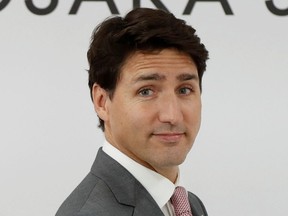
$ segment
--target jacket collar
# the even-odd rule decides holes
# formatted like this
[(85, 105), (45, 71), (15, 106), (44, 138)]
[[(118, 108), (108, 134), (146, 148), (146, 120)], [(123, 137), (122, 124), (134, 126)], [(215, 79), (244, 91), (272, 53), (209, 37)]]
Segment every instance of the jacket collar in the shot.
[(103, 180), (108, 186), (114, 194), (119, 203), (128, 205), (135, 206), (135, 189), (136, 179), (126, 170), (117, 162), (109, 156), (100, 148), (91, 169), (91, 173)]
[(111, 190), (120, 204), (129, 205), (134, 207), (134, 216), (140, 216), (145, 215), (158, 216), (163, 215), (162, 211), (154, 200), (144, 187), (135, 179), (131, 173), (127, 171), (124, 167), (108, 155), (100, 148), (91, 169), (91, 173), (104, 181)]

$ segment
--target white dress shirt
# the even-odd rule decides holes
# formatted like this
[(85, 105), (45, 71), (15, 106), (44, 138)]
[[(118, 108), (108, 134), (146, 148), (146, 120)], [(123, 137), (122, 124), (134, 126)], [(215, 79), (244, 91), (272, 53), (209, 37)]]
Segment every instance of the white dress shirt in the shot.
[(106, 141), (103, 146), (103, 151), (119, 163), (129, 171), (144, 187), (149, 193), (156, 202), (164, 214), (166, 216), (175, 216), (174, 210), (172, 205), (170, 199), (174, 192), (175, 187), (179, 185), (179, 178), (180, 180), (179, 173), (175, 186), (170, 180), (154, 171), (136, 162), (124, 154), (112, 145)]

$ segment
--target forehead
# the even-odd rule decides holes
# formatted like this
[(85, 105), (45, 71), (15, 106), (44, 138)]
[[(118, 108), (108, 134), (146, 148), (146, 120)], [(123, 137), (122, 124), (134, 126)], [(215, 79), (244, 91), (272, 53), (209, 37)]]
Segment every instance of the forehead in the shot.
[(128, 56), (121, 69), (121, 76), (126, 75), (133, 76), (139, 73), (162, 73), (169, 74), (188, 73), (197, 74), (197, 69), (195, 64), (192, 58), (187, 54), (179, 51), (175, 49), (165, 49), (160, 51), (146, 52), (137, 51), (129, 56)]

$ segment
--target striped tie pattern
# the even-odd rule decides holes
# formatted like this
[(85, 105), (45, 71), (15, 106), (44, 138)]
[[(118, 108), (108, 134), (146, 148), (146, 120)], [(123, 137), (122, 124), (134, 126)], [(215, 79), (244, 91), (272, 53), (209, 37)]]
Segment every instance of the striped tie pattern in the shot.
[(175, 214), (177, 216), (193, 216), (191, 210), (189, 202), (187, 193), (185, 189), (185, 188), (179, 186), (175, 189), (174, 193), (171, 198), (171, 202), (174, 208)]

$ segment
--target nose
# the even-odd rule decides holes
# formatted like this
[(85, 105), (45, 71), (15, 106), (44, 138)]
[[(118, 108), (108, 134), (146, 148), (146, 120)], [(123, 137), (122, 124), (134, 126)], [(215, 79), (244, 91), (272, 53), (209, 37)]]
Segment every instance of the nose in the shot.
[(160, 103), (159, 104), (159, 121), (163, 123), (168, 123), (172, 125), (176, 125), (177, 124), (183, 120), (183, 114), (181, 109), (181, 105), (179, 100), (175, 94), (168, 94), (167, 96), (163, 97)]

